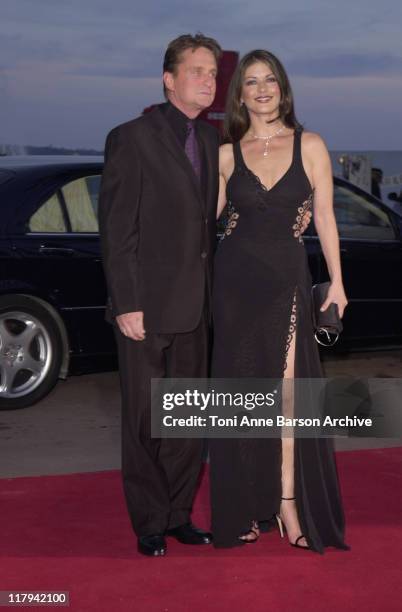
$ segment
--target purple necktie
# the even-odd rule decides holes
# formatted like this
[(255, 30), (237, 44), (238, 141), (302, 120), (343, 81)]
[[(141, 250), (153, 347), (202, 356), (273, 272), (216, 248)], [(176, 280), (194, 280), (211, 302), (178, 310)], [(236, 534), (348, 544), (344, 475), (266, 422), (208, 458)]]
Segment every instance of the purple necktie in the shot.
[(193, 120), (188, 120), (187, 125), (187, 134), (185, 144), (185, 152), (191, 163), (196, 174), (198, 178), (200, 178), (201, 170), (200, 158), (199, 153), (198, 145), (195, 133), (195, 128)]

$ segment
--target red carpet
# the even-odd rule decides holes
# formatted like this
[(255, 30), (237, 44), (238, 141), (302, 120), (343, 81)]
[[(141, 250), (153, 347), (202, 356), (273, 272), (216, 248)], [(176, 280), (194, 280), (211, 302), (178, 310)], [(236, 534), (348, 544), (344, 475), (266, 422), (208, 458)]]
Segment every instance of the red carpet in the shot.
[[(351, 548), (349, 552), (328, 549), (324, 556), (291, 548), (274, 531), (263, 535), (257, 544), (227, 551), (204, 547), (186, 547), (169, 538), (169, 554), (166, 558), (150, 559), (138, 555), (135, 550), (136, 543), (126, 514), (119, 473), (115, 471), (75, 475), (0, 480), (0, 501), (1, 515), (0, 590), (70, 591), (70, 610), (85, 612), (148, 611), (173, 612), (246, 611), (326, 611), (401, 611), (402, 605), (402, 448), (338, 453), (337, 457), (347, 518), (347, 541)], [(208, 489), (205, 477), (196, 502), (193, 519), (199, 526), (208, 527)]]

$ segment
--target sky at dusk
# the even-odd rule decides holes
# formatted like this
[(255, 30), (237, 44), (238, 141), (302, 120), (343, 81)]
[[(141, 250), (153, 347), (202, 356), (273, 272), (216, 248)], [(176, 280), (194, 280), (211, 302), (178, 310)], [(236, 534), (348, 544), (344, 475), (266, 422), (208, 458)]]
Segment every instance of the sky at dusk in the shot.
[(102, 149), (106, 133), (114, 126), (140, 114), (145, 106), (162, 101), (161, 72), (164, 51), (168, 42), (179, 34), (200, 31), (217, 39), (224, 49), (237, 50), (242, 54), (254, 48), (267, 48), (280, 58), (288, 72), (294, 92), (298, 118), (309, 129), (321, 133), (330, 149), (364, 149), (402, 150), (402, 3), (398, 0), (337, 0), (280, 1), (254, 0), (206, 0), (197, 2), (180, 0), (139, 1), (135, 0), (0, 0), (0, 143), (96, 148)]

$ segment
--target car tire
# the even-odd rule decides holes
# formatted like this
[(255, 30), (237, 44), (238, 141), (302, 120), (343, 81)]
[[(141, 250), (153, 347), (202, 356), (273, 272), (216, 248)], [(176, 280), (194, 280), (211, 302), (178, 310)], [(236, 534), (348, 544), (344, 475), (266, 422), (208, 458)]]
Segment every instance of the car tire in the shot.
[(51, 311), (34, 298), (23, 295), (8, 295), (0, 297), (0, 410), (8, 410), (28, 407), (45, 397), (55, 385), (59, 377), (63, 356), (63, 346), (61, 330), (57, 321), (52, 315)]

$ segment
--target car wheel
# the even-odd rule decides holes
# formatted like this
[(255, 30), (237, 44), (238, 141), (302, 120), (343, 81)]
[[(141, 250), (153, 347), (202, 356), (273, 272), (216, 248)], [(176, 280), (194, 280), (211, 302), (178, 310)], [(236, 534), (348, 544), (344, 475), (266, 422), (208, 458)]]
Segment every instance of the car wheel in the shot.
[(0, 410), (22, 408), (32, 405), (48, 394), (58, 380), (63, 356), (63, 347), (60, 329), (54, 317), (44, 306), (33, 298), (18, 295), (0, 296)]

